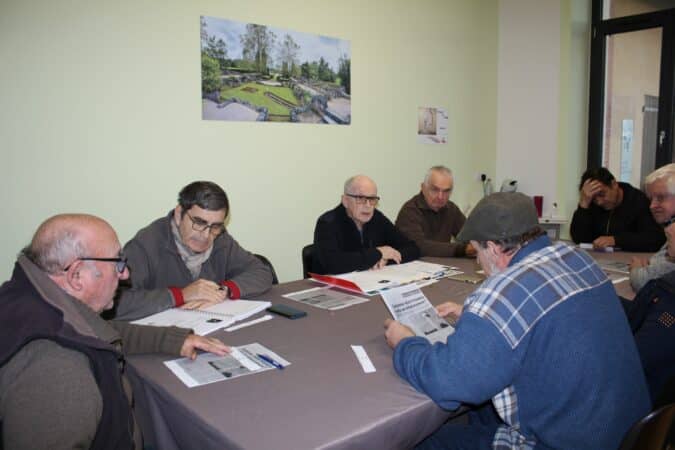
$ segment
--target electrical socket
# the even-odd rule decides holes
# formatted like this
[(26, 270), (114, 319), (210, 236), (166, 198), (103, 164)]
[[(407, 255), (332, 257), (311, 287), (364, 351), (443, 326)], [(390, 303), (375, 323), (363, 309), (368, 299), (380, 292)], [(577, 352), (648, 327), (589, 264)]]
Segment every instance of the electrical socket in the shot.
[(487, 176), (485, 173), (480, 173), (480, 172), (476, 174), (476, 180), (480, 182), (481, 182), (485, 179), (486, 181), (488, 177)]

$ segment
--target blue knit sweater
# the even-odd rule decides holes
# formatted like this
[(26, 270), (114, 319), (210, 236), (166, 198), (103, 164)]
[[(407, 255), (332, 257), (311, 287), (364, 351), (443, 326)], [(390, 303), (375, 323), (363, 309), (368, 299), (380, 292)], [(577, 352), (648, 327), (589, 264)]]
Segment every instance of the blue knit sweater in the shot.
[(415, 337), (402, 340), (394, 352), (394, 364), (398, 374), (445, 409), (456, 409), (461, 403), (479, 404), (491, 399), (504, 424), (499, 427), (493, 439), (493, 448), (522, 448), (607, 449), (617, 448), (623, 436), (633, 423), (649, 411), (649, 397), (640, 362), (629, 327), (611, 283), (593, 260), (584, 252), (563, 244), (552, 245), (544, 235), (518, 251), (505, 270), (488, 278), (465, 302), (463, 313), (447, 343), (431, 345), (423, 338)]

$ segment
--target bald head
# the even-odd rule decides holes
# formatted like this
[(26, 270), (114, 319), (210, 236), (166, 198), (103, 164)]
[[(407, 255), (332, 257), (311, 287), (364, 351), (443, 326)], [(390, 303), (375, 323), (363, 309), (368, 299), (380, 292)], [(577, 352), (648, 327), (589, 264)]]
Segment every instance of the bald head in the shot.
[(372, 219), (375, 208), (379, 200), (377, 193), (377, 187), (374, 181), (370, 178), (364, 175), (357, 175), (350, 178), (345, 182), (344, 189), (344, 193), (342, 196), (342, 204), (346, 210), (346, 214), (353, 220), (359, 230), (362, 229), (363, 225)]
[(372, 195), (377, 195), (377, 187), (375, 183), (372, 179), (365, 175), (355, 175), (347, 180), (344, 185), (344, 194), (354, 194), (358, 192), (363, 191), (372, 192)]
[(76, 259), (84, 256), (98, 243), (112, 239), (117, 240), (115, 232), (107, 222), (95, 216), (83, 214), (60, 214), (52, 217), (43, 222), (36, 231), (29, 246), (23, 251), (32, 261), (47, 273), (52, 274), (59, 272)]

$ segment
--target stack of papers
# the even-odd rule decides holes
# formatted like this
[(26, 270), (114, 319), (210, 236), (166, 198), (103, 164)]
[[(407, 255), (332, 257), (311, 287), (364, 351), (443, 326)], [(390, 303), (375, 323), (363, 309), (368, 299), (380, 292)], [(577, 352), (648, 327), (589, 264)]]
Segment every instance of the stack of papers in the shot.
[(228, 326), (235, 322), (245, 319), (271, 306), (271, 302), (263, 301), (241, 300), (227, 300), (200, 310), (190, 310), (178, 308), (172, 308), (133, 322), (134, 324), (154, 326), (173, 326), (192, 329), (197, 335), (204, 335)]
[(347, 273), (336, 275), (325, 275), (311, 274), (314, 280), (339, 287), (354, 292), (375, 295), (393, 287), (414, 283), (426, 285), (444, 277), (461, 273), (457, 267), (446, 266), (422, 261), (413, 261), (408, 263), (389, 265), (381, 269)]

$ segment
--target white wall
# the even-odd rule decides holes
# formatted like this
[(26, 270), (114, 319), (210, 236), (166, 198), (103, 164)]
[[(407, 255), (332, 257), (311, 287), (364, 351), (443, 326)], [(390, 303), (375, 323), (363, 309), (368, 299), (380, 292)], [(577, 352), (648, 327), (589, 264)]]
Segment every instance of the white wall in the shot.
[[(222, 185), (230, 197), (233, 211), (229, 229), (245, 248), (269, 256), (283, 282), (301, 277), (300, 248), (311, 241), (316, 216), (337, 204), (343, 180), (360, 171), (371, 175), (379, 184), (383, 212), (393, 219), (401, 204), (417, 191), (425, 169), (434, 164), (447, 164), (456, 174), (455, 200), (463, 209), (480, 198), (480, 185), (474, 178), (478, 172), (494, 173), (497, 102), (497, 1), (423, 0), (416, 2), (389, 0), (326, 2), (254, 0), (110, 2), (26, 0), (6, 0), (0, 3), (0, 155), (0, 202), (3, 206), (3, 238), (0, 244), (0, 280), (9, 277), (16, 253), (27, 243), (38, 224), (52, 214), (70, 211), (90, 212), (110, 220), (124, 243), (140, 228), (173, 208), (178, 190), (193, 179), (210, 179)], [(200, 104), (199, 15), (215, 16), (349, 39), (352, 44), (352, 125), (346, 127), (201, 121)], [(449, 145), (427, 146), (416, 143), (417, 106), (448, 107), (450, 119)]]
[(500, 0), (499, 6), (498, 83), (497, 118), (497, 157), (495, 190), (499, 189), (503, 179), (508, 178), (517, 180), (519, 190), (529, 195), (544, 195), (544, 215), (551, 214), (553, 202), (559, 203), (557, 188), (557, 165), (560, 80), (560, 1), (522, 0)]

